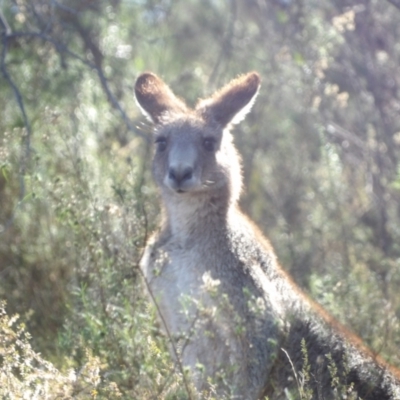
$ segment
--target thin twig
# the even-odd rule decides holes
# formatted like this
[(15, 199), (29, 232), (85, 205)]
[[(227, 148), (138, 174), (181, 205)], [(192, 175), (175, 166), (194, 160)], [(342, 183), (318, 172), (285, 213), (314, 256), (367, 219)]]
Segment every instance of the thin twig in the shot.
[(3, 30), (2, 34), (8, 35), (11, 34), (12, 31), (8, 23), (8, 22), (3, 13), (1, 9), (0, 11), (0, 22), (3, 28)]
[(302, 392), (301, 387), (296, 370), (292, 361), (287, 351), (283, 348), (280, 349), (284, 352), (288, 359), (292, 369), (298, 388), (300, 394)]
[(183, 379), (186, 390), (190, 400), (192, 400), (191, 392), (187, 378), (186, 374), (185, 374), (182, 362), (179, 356), (179, 354), (174, 342), (172, 335), (166, 323), (165, 319), (163, 315), (156, 299), (144, 274), (140, 267), (139, 269), (140, 273), (142, 276), (151, 299), (155, 306), (158, 314), (160, 318), (164, 329), (170, 342), (174, 355), (176, 359), (176, 363), (181, 374)]
[(62, 10), (74, 15), (77, 15), (79, 11), (76, 10), (72, 8), (62, 4), (58, 1), (54, 0), (52, 2), (54, 6), (55, 6)]

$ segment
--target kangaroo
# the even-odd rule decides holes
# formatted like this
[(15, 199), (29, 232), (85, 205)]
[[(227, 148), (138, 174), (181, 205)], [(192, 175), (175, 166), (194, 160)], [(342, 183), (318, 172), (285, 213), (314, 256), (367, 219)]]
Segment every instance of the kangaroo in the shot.
[[(234, 80), (210, 97), (201, 101), (191, 110), (156, 74), (144, 73), (138, 77), (135, 87), (136, 100), (143, 113), (154, 123), (155, 148), (152, 169), (154, 178), (160, 190), (164, 209), (161, 229), (149, 239), (140, 265), (152, 296), (157, 303), (164, 329), (173, 341), (174, 355), (188, 370), (199, 397), (244, 400), (264, 398), (275, 399), (341, 399), (338, 386), (346, 387), (348, 398), (368, 400), (400, 399), (400, 372), (365, 347), (361, 340), (338, 323), (325, 311), (306, 296), (279, 265), (271, 245), (258, 229), (239, 209), (238, 202), (242, 187), (241, 161), (229, 130), (232, 125), (240, 122), (251, 109), (260, 88), (260, 77), (255, 71)], [(302, 386), (302, 380), (307, 382), (307, 394)], [(303, 361), (308, 356), (308, 367)]]

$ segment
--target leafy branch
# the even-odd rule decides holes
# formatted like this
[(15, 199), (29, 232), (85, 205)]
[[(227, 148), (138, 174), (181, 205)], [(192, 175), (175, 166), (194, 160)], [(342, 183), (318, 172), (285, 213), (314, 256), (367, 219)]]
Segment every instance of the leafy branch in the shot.
[(96, 73), (103, 91), (112, 108), (118, 112), (129, 131), (142, 138), (148, 141), (150, 137), (136, 127), (128, 116), (126, 111), (111, 89), (103, 67), (103, 61), (104, 57), (98, 45), (92, 37), (90, 29), (84, 28), (80, 20), (83, 11), (74, 9), (63, 5), (54, 0), (52, 3), (55, 9), (59, 9), (60, 15), (68, 21), (82, 40), (86, 52), (90, 54), (93, 61), (89, 61), (87, 57), (83, 57), (70, 49), (68, 45), (55, 37), (50, 34), (55, 31), (54, 26), (56, 21), (55, 16), (55, 11), (45, 19), (32, 5), (30, 10), (39, 22), (40, 30), (13, 31), (4, 14), (0, 9), (1, 46), (2, 45), (0, 60), (0, 70), (3, 77), (12, 90), (14, 97), (20, 111), (25, 131), (23, 139), (19, 179), (19, 190), (18, 203), (12, 215), (4, 225), (3, 233), (11, 226), (14, 220), (16, 211), (20, 205), (26, 193), (24, 179), (25, 172), (31, 155), (31, 147), (32, 127), (26, 109), (23, 95), (17, 83), (13, 78), (7, 63), (7, 57), (10, 51), (10, 45), (15, 45), (18, 40), (26, 38), (43, 41), (52, 45), (65, 64), (65, 56), (79, 61), (85, 66)]

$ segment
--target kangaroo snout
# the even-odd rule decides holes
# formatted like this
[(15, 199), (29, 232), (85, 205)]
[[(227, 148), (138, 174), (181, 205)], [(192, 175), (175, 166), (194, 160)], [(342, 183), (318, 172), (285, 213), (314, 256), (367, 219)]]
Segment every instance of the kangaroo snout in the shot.
[(194, 167), (187, 163), (181, 163), (173, 164), (168, 167), (164, 180), (164, 184), (169, 188), (174, 191), (180, 193), (190, 191), (196, 188), (198, 183), (195, 177)]
[(189, 166), (185, 167), (180, 166), (182, 167), (170, 167), (168, 171), (168, 178), (174, 187), (179, 190), (185, 183), (186, 182), (191, 180), (193, 176), (193, 168)]
[(170, 189), (179, 193), (190, 191), (195, 189), (199, 184), (197, 177), (199, 174), (197, 163), (197, 153), (195, 147), (192, 145), (187, 145), (184, 140), (182, 143), (172, 143), (168, 153), (167, 164), (164, 173), (164, 184)]

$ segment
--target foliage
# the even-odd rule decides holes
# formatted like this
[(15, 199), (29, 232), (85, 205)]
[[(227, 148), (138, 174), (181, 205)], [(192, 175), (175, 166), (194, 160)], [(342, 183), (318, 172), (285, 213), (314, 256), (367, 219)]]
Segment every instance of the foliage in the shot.
[(17, 314), (33, 338), (26, 336), (26, 329), (1, 309), (1, 351), (8, 351), (8, 362), (0, 356), (1, 390), (12, 392), (20, 399), (23, 392), (49, 399), (59, 390), (85, 398), (187, 398), (183, 373), (168, 356), (166, 339), (159, 332), (156, 313), (145, 299), (138, 265), (145, 240), (158, 222), (159, 206), (149, 170), (149, 127), (141, 122), (133, 97), (134, 78), (145, 69), (155, 71), (192, 104), (239, 73), (258, 70), (264, 81), (256, 106), (234, 137), (243, 157), (246, 191), (241, 205), (269, 236), (284, 267), (290, 271), (297, 282), (339, 319), (356, 331), (371, 347), (395, 364), (400, 365), (399, 343), (400, 283), (400, 188), (399, 45), (400, 12), (395, 1), (338, 1), (290, 0), (174, 1), (131, 0), (95, 1), (6, 0), (0, 3), (1, 56), (0, 185), (0, 298), (6, 300), (9, 315)]
[(98, 358), (92, 355), (87, 351), (84, 362), (78, 374), (72, 369), (65, 375), (61, 374), (52, 364), (45, 360), (37, 353), (33, 351), (29, 343), (30, 338), (23, 323), (17, 323), (19, 316), (7, 317), (4, 302), (0, 306), (0, 354), (1, 358), (0, 369), (0, 396), (4, 399), (24, 399), (75, 398), (80, 399), (97, 398), (100, 389), (107, 394), (107, 398), (120, 398), (121, 394), (114, 382), (101, 382), (100, 372), (101, 366)]

